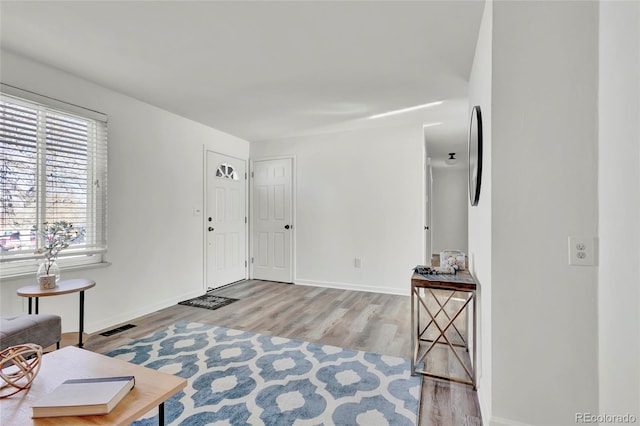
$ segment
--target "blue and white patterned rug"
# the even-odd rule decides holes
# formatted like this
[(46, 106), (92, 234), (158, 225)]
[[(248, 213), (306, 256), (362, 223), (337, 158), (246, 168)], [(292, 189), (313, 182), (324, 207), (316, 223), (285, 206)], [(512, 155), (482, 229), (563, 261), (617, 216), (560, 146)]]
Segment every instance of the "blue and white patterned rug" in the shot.
[[(416, 425), (420, 399), (421, 376), (410, 376), (410, 362), (406, 359), (265, 335), (183, 321), (106, 354), (110, 356), (188, 379), (188, 386), (165, 403), (165, 419), (168, 424), (193, 425), (387, 425)], [(137, 421), (136, 425), (157, 425), (157, 409), (155, 416)]]

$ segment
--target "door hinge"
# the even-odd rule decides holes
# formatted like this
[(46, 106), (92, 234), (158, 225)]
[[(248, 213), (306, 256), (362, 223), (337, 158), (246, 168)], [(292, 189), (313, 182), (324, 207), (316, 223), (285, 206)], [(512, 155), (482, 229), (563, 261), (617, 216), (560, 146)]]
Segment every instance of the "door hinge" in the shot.
[(253, 170), (251, 173), (251, 177), (254, 178), (254, 173)]
[(248, 265), (248, 264), (246, 260), (245, 261), (245, 269)]
[(247, 174), (245, 171), (245, 181), (247, 178)]
[(248, 219), (245, 215), (245, 225), (248, 221)]
[(251, 258), (251, 262), (253, 265), (254, 261), (254, 259), (252, 256)]

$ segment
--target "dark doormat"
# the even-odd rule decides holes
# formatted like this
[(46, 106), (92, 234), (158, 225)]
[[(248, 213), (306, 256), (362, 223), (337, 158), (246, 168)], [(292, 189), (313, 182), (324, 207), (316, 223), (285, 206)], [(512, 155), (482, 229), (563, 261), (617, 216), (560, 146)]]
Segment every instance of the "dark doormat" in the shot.
[(239, 300), (239, 299), (228, 298), (224, 297), (206, 294), (202, 296), (180, 302), (177, 304), (196, 307), (208, 309), (213, 310), (220, 308)]

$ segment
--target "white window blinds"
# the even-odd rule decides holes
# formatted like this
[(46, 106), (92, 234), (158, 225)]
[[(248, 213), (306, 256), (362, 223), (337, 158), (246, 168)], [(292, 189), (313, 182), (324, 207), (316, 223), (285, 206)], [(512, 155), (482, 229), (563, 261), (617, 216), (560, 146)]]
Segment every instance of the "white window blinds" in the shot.
[(79, 230), (84, 231), (82, 237), (74, 241), (70, 247), (62, 251), (60, 257), (69, 259), (59, 261), (62, 267), (103, 261), (101, 253), (106, 252), (107, 178), (107, 128), (106, 121), (58, 109), (45, 104), (19, 98), (2, 93), (0, 97), (0, 191), (0, 258), (3, 276), (28, 271), (36, 267), (38, 262), (33, 252), (44, 243), (38, 237), (38, 231), (44, 222), (69, 221)]

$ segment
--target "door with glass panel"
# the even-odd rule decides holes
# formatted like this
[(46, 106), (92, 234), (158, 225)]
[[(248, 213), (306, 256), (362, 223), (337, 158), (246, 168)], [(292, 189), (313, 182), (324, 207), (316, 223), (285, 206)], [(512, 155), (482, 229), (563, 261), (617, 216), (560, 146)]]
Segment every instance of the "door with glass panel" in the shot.
[(247, 227), (246, 208), (246, 166), (245, 161), (213, 152), (207, 151), (207, 174), (205, 224), (206, 242), (206, 287), (215, 288), (247, 278), (246, 232)]

